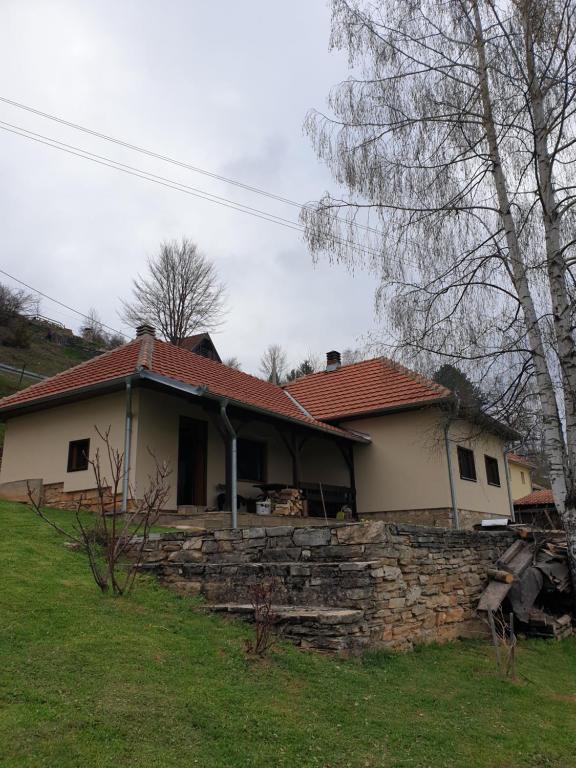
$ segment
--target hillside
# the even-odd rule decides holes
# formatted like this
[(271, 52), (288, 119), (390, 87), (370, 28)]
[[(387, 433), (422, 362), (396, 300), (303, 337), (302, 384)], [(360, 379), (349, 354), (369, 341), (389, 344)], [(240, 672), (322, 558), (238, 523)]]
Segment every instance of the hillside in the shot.
[[(10, 534), (0, 539), (0, 557), (4, 566), (0, 605), (0, 658), (0, 764), (5, 768), (117, 768), (188, 766), (250, 768), (460, 768), (566, 768), (573, 765), (576, 734), (576, 642), (521, 641), (518, 650), (518, 683), (499, 678), (488, 643), (465, 642), (419, 648), (415, 653), (371, 653), (353, 661), (327, 657), (279, 644), (267, 659), (255, 661), (245, 655), (245, 641), (254, 635), (251, 627), (205, 614), (197, 601), (180, 597), (142, 576), (131, 595), (122, 599), (101, 595), (93, 583), (84, 554), (68, 550), (60, 537), (24, 506), (0, 503), (0, 526)], [(70, 513), (50, 511), (50, 515), (66, 528), (70, 523)]]
[[(0, 363), (33, 373), (50, 376), (95, 356), (100, 352), (97, 346), (44, 321), (34, 321), (21, 318), (26, 330), (23, 335), (27, 342), (25, 346), (14, 346), (0, 343)], [(35, 380), (22, 375), (0, 371), (0, 397), (32, 384)], [(2, 337), (2, 328), (0, 328), (0, 337)]]

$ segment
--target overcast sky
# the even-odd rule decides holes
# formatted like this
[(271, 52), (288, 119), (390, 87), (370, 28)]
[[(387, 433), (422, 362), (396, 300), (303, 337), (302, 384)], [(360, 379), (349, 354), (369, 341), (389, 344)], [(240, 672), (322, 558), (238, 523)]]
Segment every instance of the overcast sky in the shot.
[[(329, 10), (323, 0), (248, 0), (213, 3), (200, 0), (0, 0), (0, 95), (209, 170), (299, 201), (316, 200), (325, 189), (334, 187), (302, 131), (303, 118), (311, 107), (325, 108), (329, 88), (347, 75), (345, 57), (328, 52)], [(107, 324), (126, 331), (118, 316), (119, 299), (130, 295), (131, 277), (143, 269), (146, 257), (155, 253), (161, 240), (184, 236), (192, 238), (215, 263), (229, 290), (229, 315), (214, 340), (223, 356), (237, 356), (247, 371), (256, 372), (261, 351), (270, 343), (282, 343), (294, 365), (312, 351), (318, 353), (358, 345), (373, 326), (374, 277), (323, 263), (315, 266), (299, 233), (98, 165), (0, 130), (1, 267), (7, 271), (83, 312), (94, 306)], [(297, 209), (99, 140), (0, 102), (0, 120), (296, 221)], [(79, 319), (45, 300), (42, 313), (77, 329)]]

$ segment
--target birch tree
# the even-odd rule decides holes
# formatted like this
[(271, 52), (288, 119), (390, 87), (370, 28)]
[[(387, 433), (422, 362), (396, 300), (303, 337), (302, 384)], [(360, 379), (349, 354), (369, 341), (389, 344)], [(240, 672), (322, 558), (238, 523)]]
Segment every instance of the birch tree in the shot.
[(301, 212), (312, 254), (328, 253), (331, 259), (368, 264), (381, 275), (378, 299), (402, 348), (479, 367), (485, 376), (509, 376), (504, 398), (537, 397), (542, 413), (542, 427), (554, 498), (568, 535), (572, 578), (576, 591), (576, 369), (574, 276), (576, 224), (575, 218), (576, 0), (349, 0), (333, 0), (332, 47), (347, 50), (353, 75), (330, 92), (328, 116), (313, 111), (305, 123), (320, 158), (329, 165), (339, 189)]

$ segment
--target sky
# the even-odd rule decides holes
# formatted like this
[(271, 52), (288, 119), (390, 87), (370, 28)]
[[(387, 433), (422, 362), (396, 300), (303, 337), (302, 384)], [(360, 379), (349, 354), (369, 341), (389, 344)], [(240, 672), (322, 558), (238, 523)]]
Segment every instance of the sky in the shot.
[[(326, 189), (335, 189), (327, 169), (319, 162), (301, 126), (310, 108), (325, 110), (329, 89), (348, 75), (345, 56), (329, 51), (330, 11), (324, 0), (275, 1), (129, 0), (0, 0), (0, 96), (210, 171), (303, 203), (318, 199)], [(225, 322), (213, 337), (222, 357), (237, 356), (245, 370), (256, 373), (262, 352), (270, 343), (282, 344), (294, 366), (311, 352), (322, 355), (328, 350), (360, 346), (374, 324), (374, 276), (321, 262), (315, 266), (300, 233), (82, 159), (0, 129), (1, 269), (84, 313), (93, 306), (107, 325), (131, 334), (118, 315), (120, 299), (130, 297), (132, 277), (145, 270), (146, 259), (157, 252), (160, 241), (187, 236), (213, 261), (228, 290), (229, 304)], [(0, 101), (0, 121), (295, 221), (298, 209), (100, 140)], [(80, 318), (44, 299), (41, 313), (78, 329)], [(16, 286), (1, 274), (0, 281)]]

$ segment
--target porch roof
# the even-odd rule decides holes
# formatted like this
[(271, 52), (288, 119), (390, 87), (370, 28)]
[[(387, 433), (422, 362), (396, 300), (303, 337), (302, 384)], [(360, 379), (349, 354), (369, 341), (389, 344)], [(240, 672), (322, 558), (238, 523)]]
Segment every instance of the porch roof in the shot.
[(157, 339), (147, 333), (130, 342), (0, 400), (0, 418), (7, 418), (20, 412), (52, 406), (68, 400), (92, 396), (96, 393), (121, 388), (127, 378), (155, 384), (161, 387), (212, 399), (226, 398), (231, 404), (356, 442), (370, 442), (367, 436), (336, 427), (316, 419), (307, 412), (292, 395), (276, 385), (196, 354), (188, 350)]

